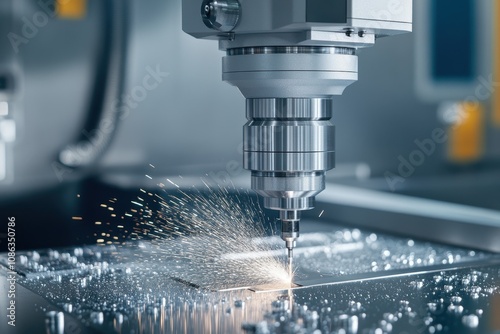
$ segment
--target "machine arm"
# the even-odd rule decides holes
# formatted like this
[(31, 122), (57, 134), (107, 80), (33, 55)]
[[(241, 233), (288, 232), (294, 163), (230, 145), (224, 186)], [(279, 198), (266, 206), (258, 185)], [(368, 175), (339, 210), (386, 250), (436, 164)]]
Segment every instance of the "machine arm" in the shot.
[(408, 32), (412, 30), (412, 0), (183, 0), (183, 31), (197, 38), (219, 40), (219, 48), (227, 53), (223, 60), (223, 80), (238, 87), (247, 100), (246, 105), (248, 123), (244, 127), (244, 167), (252, 172), (251, 187), (264, 198), (264, 207), (279, 211), (282, 224), (282, 237), (288, 250), (290, 267), (293, 247), (299, 235), (300, 212), (313, 208), (315, 196), (325, 188), (325, 172), (333, 168), (335, 163), (334, 127), (330, 120), (333, 112), (332, 96), (341, 95), (345, 88), (356, 81), (358, 77), (357, 49), (374, 45), (376, 38)]

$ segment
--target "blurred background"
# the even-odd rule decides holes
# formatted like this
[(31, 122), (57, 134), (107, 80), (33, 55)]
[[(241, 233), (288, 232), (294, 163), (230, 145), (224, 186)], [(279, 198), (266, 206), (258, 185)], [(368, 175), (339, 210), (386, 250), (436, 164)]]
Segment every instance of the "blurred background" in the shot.
[[(118, 212), (114, 218), (99, 205), (115, 198), (116, 210), (125, 212), (139, 189), (154, 186), (149, 178), (205, 177), (225, 183), (229, 177), (249, 183), (250, 173), (242, 169), (242, 126), (246, 122), (244, 99), (238, 90), (221, 81), (221, 53), (213, 41), (197, 40), (181, 31), (181, 1), (167, 0), (15, 0), (2, 0), (0, 6), (0, 218), (17, 217), (17, 247), (21, 249), (95, 243), (96, 221), (113, 225), (113, 219), (127, 219)], [(379, 40), (373, 48), (359, 50), (359, 81), (334, 100), (337, 143), (337, 168), (329, 173), (329, 189), (346, 186), (458, 204), (468, 208), (487, 209), (489, 214), (500, 212), (500, 6), (496, 0), (419, 0), (414, 2), (414, 33)], [(319, 202), (330, 200), (326, 192), (318, 197)], [(342, 218), (343, 222), (357, 224), (361, 222)], [(363, 224), (377, 228), (376, 221)]]

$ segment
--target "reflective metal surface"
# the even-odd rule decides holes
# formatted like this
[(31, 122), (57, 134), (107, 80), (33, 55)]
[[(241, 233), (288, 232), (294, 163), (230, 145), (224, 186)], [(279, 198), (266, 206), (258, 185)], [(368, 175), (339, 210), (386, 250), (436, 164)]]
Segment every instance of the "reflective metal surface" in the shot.
[[(500, 296), (500, 257), (495, 254), (402, 238), (355, 229), (348, 229), (311, 221), (304, 225), (316, 231), (302, 234), (295, 250), (296, 276), (294, 287), (290, 290), (285, 286), (261, 286), (237, 285), (242, 278), (235, 277), (234, 285), (216, 291), (209, 286), (204, 287), (177, 277), (189, 264), (173, 261), (166, 254), (158, 258), (146, 243), (108, 246), (94, 246), (25, 252), (19, 252), (17, 260), (18, 283), (49, 302), (51, 306), (39, 306), (39, 311), (51, 321), (43, 322), (44, 317), (33, 318), (31, 333), (44, 332), (46, 326), (53, 327), (61, 324), (61, 316), (56, 312), (62, 312), (65, 326), (78, 319), (78, 332), (123, 333), (392, 333), (496, 333), (500, 328), (495, 320), (500, 311), (498, 303)], [(228, 258), (252, 261), (269, 254), (227, 254)], [(280, 243), (279, 237), (271, 236), (251, 241), (257, 243)], [(27, 315), (20, 315), (18, 321), (26, 321)], [(28, 303), (28, 299), (20, 299), (19, 304)], [(3, 265), (6, 261), (6, 254), (0, 258)], [(6, 275), (6, 269), (1, 269), (0, 275)]]

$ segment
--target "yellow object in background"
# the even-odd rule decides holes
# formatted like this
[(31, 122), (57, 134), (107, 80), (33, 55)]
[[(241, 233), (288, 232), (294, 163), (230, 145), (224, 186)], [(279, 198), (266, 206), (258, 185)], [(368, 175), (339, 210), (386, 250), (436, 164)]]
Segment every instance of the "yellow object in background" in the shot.
[[(500, 5), (499, 1), (495, 1), (494, 6), (495, 6), (493, 18), (495, 22), (494, 29), (495, 42), (494, 43), (494, 81), (496, 82), (500, 81)], [(500, 90), (497, 86), (493, 94), (493, 123), (495, 126), (500, 128)]]
[(450, 160), (455, 163), (470, 163), (478, 161), (484, 155), (484, 109), (483, 105), (479, 103), (466, 102), (460, 104), (460, 114), (456, 123), (449, 128), (449, 136), (448, 155)]
[(66, 19), (80, 19), (85, 17), (87, 8), (87, 0), (56, 0), (56, 11), (59, 18)]
[[(491, 297), (492, 299), (490, 302), (491, 307), (492, 315), (495, 314), (496, 315), (500, 314), (500, 296), (499, 294), (495, 294)], [(490, 327), (490, 329), (494, 332), (500, 331), (500, 317), (496, 316), (492, 316), (490, 322), (491, 322)]]

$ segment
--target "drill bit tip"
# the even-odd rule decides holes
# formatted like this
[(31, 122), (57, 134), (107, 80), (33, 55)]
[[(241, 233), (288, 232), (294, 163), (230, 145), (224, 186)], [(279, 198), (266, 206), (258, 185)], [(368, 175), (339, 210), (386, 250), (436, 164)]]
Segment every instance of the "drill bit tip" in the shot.
[(290, 281), (290, 283), (292, 283), (293, 271), (293, 248), (288, 248), (288, 257), (287, 261), (288, 273)]

